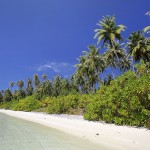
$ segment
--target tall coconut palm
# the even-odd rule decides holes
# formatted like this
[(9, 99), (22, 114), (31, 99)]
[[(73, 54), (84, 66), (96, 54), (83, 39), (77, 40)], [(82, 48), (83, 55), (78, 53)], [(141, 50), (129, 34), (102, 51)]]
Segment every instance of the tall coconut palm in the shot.
[(24, 90), (23, 89), (24, 85), (24, 81), (22, 80), (21, 80), (17, 82), (17, 85), (19, 89), (17, 93), (17, 99), (20, 99), (25, 98), (26, 94)]
[(99, 53), (99, 49), (94, 46), (95, 45), (91, 45), (88, 47), (89, 51), (90, 52), (86, 52), (85, 55), (87, 58), (86, 62), (85, 63), (85, 64), (88, 68), (88, 82), (90, 83), (88, 83), (91, 88), (92, 86), (92, 90), (95, 91), (95, 85), (99, 80), (99, 74), (104, 71), (105, 65), (103, 58), (101, 57)]
[(26, 89), (27, 95), (32, 95), (33, 93), (32, 78), (31, 80), (30, 77), (27, 81), (27, 85)]
[(34, 74), (34, 84), (37, 90), (37, 88), (38, 88), (40, 84), (40, 80), (38, 75), (36, 74)]
[(56, 95), (56, 97), (60, 94), (62, 87), (62, 77), (61, 77), (57, 75), (57, 76), (54, 77), (53, 84), (53, 91), (55, 97)]
[(128, 41), (127, 45), (129, 56), (133, 56), (132, 57), (135, 62), (139, 62), (142, 59), (144, 62), (146, 64), (150, 62), (150, 39), (145, 38), (143, 32), (139, 31), (131, 33), (129, 37), (128, 38), (129, 43)]
[(22, 89), (24, 86), (24, 82), (25, 81), (21, 80), (17, 82), (17, 87), (18, 85), (19, 90), (23, 90)]
[(94, 46), (95, 45), (91, 45), (88, 47), (89, 51), (90, 52), (84, 51), (83, 50), (83, 55), (84, 56), (80, 57), (79, 61), (80, 63), (76, 65), (77, 68), (76, 73), (77, 81), (81, 83), (83, 88), (86, 85), (87, 88), (84, 89), (88, 89), (89, 93), (92, 89), (92, 91), (95, 91), (95, 85), (99, 80), (99, 76), (100, 72), (103, 72), (104, 68), (104, 62), (102, 58), (99, 53), (99, 49)]
[[(104, 18), (97, 23), (97, 24), (100, 28), (99, 29), (95, 29), (96, 34), (95, 34), (94, 38), (98, 38), (98, 40), (97, 44), (99, 44), (102, 40), (103, 42), (103, 47), (104, 45), (108, 45), (110, 46), (115, 50), (115, 48), (114, 44), (115, 40), (123, 40), (122, 35), (121, 37), (121, 32), (125, 30), (125, 26), (123, 25), (116, 25), (115, 18), (114, 16), (105, 16), (107, 17), (102, 17)], [(118, 62), (119, 62), (119, 58), (116, 51), (115, 51), (114, 51)]]
[(0, 103), (4, 102), (3, 101), (3, 95), (1, 91), (0, 92)]
[(9, 84), (12, 90), (13, 86), (14, 88), (15, 83), (11, 81)]
[(42, 83), (40, 85), (36, 90), (37, 95), (38, 93), (38, 98), (40, 99), (44, 96), (52, 96), (52, 85), (50, 81), (48, 80), (47, 80)]
[(86, 92), (85, 86), (86, 78), (86, 74), (88, 73), (88, 69), (86, 65), (85, 67), (85, 64), (84, 64), (86, 60), (86, 57), (84, 56), (80, 56), (79, 60), (78, 58), (79, 64), (76, 64), (75, 67), (77, 67), (74, 77), (76, 84), (79, 85), (80, 88), (82, 92)]

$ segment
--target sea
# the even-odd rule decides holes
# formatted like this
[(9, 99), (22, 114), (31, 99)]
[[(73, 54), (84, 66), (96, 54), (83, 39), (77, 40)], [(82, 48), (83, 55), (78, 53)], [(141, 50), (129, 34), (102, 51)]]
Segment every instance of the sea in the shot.
[(2, 113), (0, 113), (0, 150), (109, 150), (104, 147), (91, 142), (84, 139), (75, 137), (55, 129), (48, 127), (35, 123), (21, 119), (20, 119), (6, 115)]

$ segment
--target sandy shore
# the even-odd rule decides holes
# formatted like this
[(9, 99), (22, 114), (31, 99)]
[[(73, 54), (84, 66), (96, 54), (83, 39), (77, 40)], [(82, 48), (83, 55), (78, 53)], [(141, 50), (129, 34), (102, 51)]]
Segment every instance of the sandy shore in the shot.
[(29, 112), (25, 112), (6, 110), (0, 110), (1, 113), (4, 113), (8, 115), (23, 119), (34, 122), (57, 129), (67, 133), (78, 137), (84, 139), (89, 140), (96, 143), (107, 147), (111, 149), (118, 150), (150, 150), (150, 130), (149, 130), (142, 128), (137, 128), (122, 126), (118, 126), (110, 124), (105, 124), (97, 122), (93, 122), (85, 121), (82, 116), (78, 116), (60, 115), (50, 115), (42, 113)]

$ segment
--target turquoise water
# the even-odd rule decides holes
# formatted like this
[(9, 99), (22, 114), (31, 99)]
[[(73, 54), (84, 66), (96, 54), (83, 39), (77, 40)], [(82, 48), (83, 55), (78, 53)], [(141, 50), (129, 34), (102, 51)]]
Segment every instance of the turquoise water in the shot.
[(80, 139), (69, 135), (54, 129), (24, 120), (13, 117), (8, 116), (4, 114), (0, 113), (0, 150), (107, 150), (103, 147), (100, 147), (97, 145), (89, 142), (83, 139)]

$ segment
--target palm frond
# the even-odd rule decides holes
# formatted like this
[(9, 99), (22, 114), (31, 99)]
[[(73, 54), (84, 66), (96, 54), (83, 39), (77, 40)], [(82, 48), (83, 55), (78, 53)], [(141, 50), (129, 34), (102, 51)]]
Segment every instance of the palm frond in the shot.
[(150, 26), (148, 26), (144, 28), (143, 31), (146, 33), (150, 33)]
[(99, 44), (100, 42), (104, 37), (104, 35), (100, 35), (98, 38), (97, 46)]

